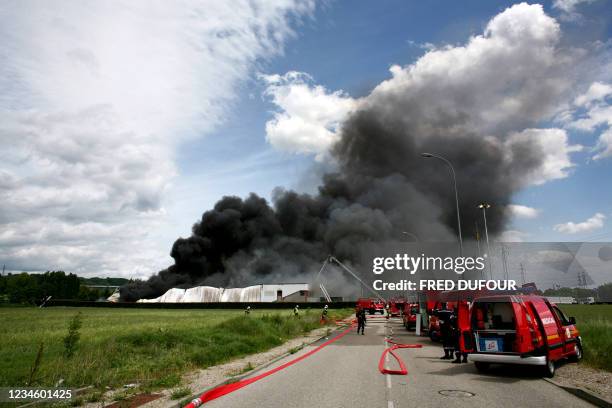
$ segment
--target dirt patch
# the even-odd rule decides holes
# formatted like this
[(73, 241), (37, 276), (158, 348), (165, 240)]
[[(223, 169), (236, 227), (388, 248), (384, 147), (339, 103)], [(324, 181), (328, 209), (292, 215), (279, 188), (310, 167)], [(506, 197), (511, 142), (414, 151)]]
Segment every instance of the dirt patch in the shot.
[(577, 387), (582, 387), (599, 395), (608, 400), (612, 400), (612, 373), (602, 370), (590, 368), (582, 364), (569, 363), (561, 366), (557, 369), (553, 380), (561, 385)]

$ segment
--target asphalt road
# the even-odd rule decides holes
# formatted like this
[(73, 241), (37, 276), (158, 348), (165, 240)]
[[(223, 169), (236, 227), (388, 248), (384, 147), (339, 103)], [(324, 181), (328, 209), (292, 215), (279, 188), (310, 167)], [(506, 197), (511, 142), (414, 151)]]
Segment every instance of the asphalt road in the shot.
[[(454, 364), (438, 358), (443, 354), (440, 345), (431, 343), (428, 339), (417, 337), (403, 328), (399, 319), (386, 320), (378, 318), (368, 320), (365, 335), (358, 335), (353, 331), (341, 339), (298, 363), (229, 394), (204, 404), (203, 407), (235, 408), (250, 407), (283, 408), (345, 408), (376, 407), (389, 408), (412, 407), (484, 407), (488, 408), (505, 407), (592, 407), (592, 405), (541, 379), (533, 368), (493, 366), (487, 374), (478, 373), (472, 364)], [(385, 336), (392, 336), (393, 340), (400, 343), (423, 343), (422, 349), (400, 349), (395, 352), (401, 356), (408, 368), (408, 375), (383, 375), (378, 370), (378, 361), (385, 347)], [(276, 363), (267, 369), (280, 365), (300, 354), (296, 353)], [(392, 357), (388, 368), (396, 368)], [(305, 353), (316, 345), (304, 349), (299, 353)]]

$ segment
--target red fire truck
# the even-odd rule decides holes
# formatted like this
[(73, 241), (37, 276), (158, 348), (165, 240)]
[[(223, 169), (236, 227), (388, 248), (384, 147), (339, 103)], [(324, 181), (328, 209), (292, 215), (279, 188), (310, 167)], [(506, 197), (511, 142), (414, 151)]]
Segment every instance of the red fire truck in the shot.
[(416, 328), (417, 315), (419, 312), (419, 303), (403, 303), (403, 323), (406, 329), (409, 330)]
[(533, 365), (541, 367), (546, 376), (552, 377), (555, 372), (555, 362), (562, 359), (580, 360), (583, 354), (581, 338), (575, 324), (575, 318), (566, 316), (555, 304), (551, 303), (544, 297), (532, 295), (486, 295), (475, 299), (470, 309), (466, 302), (460, 302), (458, 306), (459, 327), (461, 331), (460, 344), (462, 350), (470, 353), (469, 360), (474, 362), (478, 370), (486, 370), (491, 363)]
[(392, 316), (396, 316), (394, 317), (400, 316), (403, 310), (405, 302), (405, 299), (401, 298), (393, 298), (388, 301), (389, 307), (389, 314)]
[(358, 298), (356, 307), (366, 310), (370, 315), (372, 315), (378, 312), (384, 315), (384, 302), (378, 299), (366, 298)]

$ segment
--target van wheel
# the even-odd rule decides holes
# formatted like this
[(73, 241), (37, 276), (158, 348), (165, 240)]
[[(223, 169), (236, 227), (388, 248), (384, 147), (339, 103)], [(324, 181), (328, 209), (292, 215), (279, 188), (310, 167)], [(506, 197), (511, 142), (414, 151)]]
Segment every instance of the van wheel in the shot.
[(550, 378), (554, 377), (555, 371), (555, 362), (547, 358), (546, 365), (542, 368), (544, 368), (544, 376), (548, 378)]
[(580, 361), (583, 357), (583, 352), (582, 347), (580, 342), (577, 342), (575, 345), (575, 353), (574, 355), (570, 357), (570, 361), (575, 362), (576, 362)]
[(476, 368), (479, 372), (484, 372), (488, 370), (490, 366), (490, 364), (489, 363), (481, 362), (476, 362), (474, 363)]

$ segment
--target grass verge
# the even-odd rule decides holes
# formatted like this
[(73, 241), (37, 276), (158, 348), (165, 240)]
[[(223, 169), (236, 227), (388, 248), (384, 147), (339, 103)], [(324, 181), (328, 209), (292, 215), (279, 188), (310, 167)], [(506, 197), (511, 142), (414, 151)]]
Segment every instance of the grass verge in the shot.
[[(2, 307), (0, 311), (0, 320), (5, 328), (0, 334), (0, 386), (24, 386), (30, 377), (41, 343), (45, 343), (31, 386), (52, 386), (62, 380), (62, 385), (75, 388), (92, 385), (101, 390), (108, 386), (114, 388), (130, 383), (138, 383), (150, 389), (178, 387), (183, 374), (190, 370), (221, 364), (235, 358), (267, 350), (319, 327), (320, 310), (306, 310), (296, 319), (289, 310), (255, 310), (247, 317), (241, 310), (197, 310), (61, 308), (14, 308)], [(66, 358), (64, 343), (71, 319), (77, 312), (81, 313), (82, 326), (79, 330), (79, 339), (70, 358)], [(350, 315), (352, 310), (345, 309), (330, 311), (330, 321)]]
[(567, 316), (574, 316), (577, 321), (577, 326), (582, 338), (584, 357), (584, 363), (592, 367), (606, 370), (612, 372), (612, 305), (559, 305), (560, 307)]

